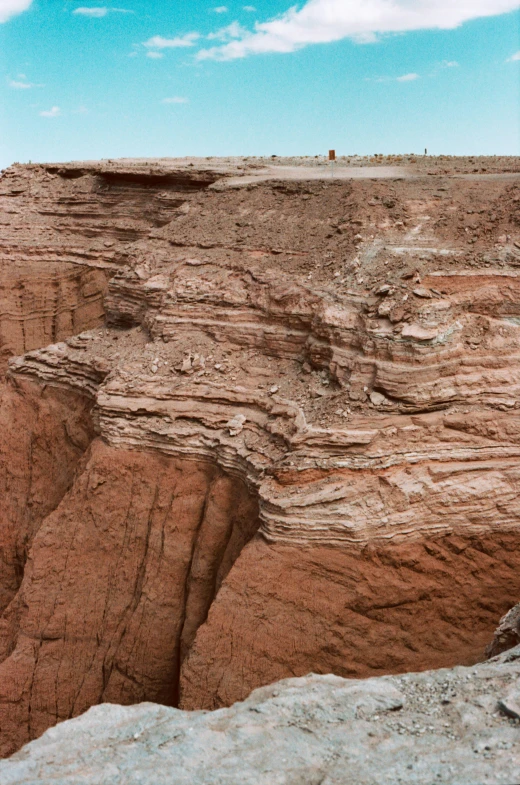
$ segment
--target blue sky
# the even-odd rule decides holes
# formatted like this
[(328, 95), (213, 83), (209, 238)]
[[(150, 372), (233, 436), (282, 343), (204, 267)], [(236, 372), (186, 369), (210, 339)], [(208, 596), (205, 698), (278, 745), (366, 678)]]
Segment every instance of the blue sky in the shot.
[(292, 8), (289, 0), (249, 0), (221, 5), (205, 0), (117, 0), (113, 3), (65, 0), (0, 0), (0, 168), (16, 161), (42, 161), (131, 156), (240, 155), (314, 155), (335, 147), (340, 154), (422, 152), (426, 146), (432, 154), (520, 154), (520, 0), (307, 0)]

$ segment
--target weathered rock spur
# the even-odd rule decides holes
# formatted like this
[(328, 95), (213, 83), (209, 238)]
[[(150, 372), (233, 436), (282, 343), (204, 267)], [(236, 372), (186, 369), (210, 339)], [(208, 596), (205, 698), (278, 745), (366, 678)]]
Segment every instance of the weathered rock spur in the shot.
[(520, 175), (499, 173), (481, 180), (444, 174), (410, 163), (400, 179), (259, 180), (263, 169), (173, 162), (14, 167), (0, 180), (10, 211), (3, 227), (1, 276), (19, 282), (18, 258), (23, 256), (29, 296), (6, 284), (0, 305), (0, 354), (11, 357), (0, 405), (0, 562), (0, 716), (1, 754), (9, 754), (50, 726), (105, 701), (130, 704), (148, 700), (189, 709), (217, 708), (245, 698), (255, 687), (311, 671), (355, 678), (479, 662), (501, 616), (519, 598), (520, 314)]
[(486, 650), (487, 657), (493, 657), (516, 646), (520, 643), (520, 604), (517, 604), (502, 618), (496, 630), (492, 641)]

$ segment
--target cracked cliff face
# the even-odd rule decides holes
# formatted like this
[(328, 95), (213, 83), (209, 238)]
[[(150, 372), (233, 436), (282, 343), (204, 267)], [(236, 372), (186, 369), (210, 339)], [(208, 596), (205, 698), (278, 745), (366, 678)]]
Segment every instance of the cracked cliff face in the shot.
[(520, 444), (518, 334), (520, 327), (519, 177), (495, 175), (481, 182), (413, 168), (396, 181), (249, 181), (263, 169), (142, 163), (15, 167), (1, 179), (2, 198), (9, 206), (1, 231), (0, 355), (25, 354), (11, 359), (0, 403), (0, 611), (0, 751), (6, 755), (50, 726), (104, 701), (130, 704), (146, 700), (193, 709), (224, 706), (277, 679), (312, 672), (354, 677), (472, 663), (481, 659), (500, 616), (516, 602), (520, 593), (518, 471)]
[[(93, 437), (93, 430), (91, 417), (92, 399), (81, 394), (37, 384), (28, 380), (14, 380), (0, 389), (0, 522), (0, 612), (6, 609), (18, 590), (23, 576), (26, 561), (35, 535), (43, 519), (55, 509), (71, 485), (77, 465)], [(0, 651), (6, 642), (0, 636)]]
[[(243, 484), (224, 475), (215, 465), (184, 462), (142, 452), (115, 450), (96, 440), (73, 487), (56, 510), (42, 523), (32, 549), (21, 588), (6, 617), (14, 616), (15, 649), (0, 667), (5, 703), (2, 707), (2, 727), (15, 727), (18, 735), (26, 723), (29, 738), (58, 721), (77, 715), (96, 703), (107, 701), (133, 703), (150, 700), (170, 705), (175, 703), (182, 655), (192, 640), (232, 562), (257, 525), (256, 508)], [(29, 683), (19, 677), (22, 673), (31, 674)]]

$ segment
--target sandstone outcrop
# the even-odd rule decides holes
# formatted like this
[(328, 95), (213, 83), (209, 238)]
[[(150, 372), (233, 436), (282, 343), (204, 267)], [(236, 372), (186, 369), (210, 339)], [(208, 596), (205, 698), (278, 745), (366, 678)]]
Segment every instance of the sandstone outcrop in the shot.
[(516, 646), (520, 643), (520, 604), (517, 604), (501, 619), (492, 641), (487, 648), (486, 653), (489, 657), (493, 657)]
[(256, 690), (245, 702), (211, 713), (199, 712), (189, 713), (148, 703), (130, 707), (107, 705), (95, 707), (79, 718), (51, 729), (8, 761), (0, 762), (0, 779), (4, 785), (106, 785), (154, 785), (174, 782), (179, 785), (332, 785), (354, 782), (360, 785), (429, 785), (436, 783), (467, 785), (484, 782), (497, 785), (520, 781), (519, 695), (514, 689), (520, 677), (520, 647), (497, 659), (470, 669), (460, 668), (361, 681), (314, 675), (284, 681)]
[[(256, 687), (311, 671), (355, 678), (479, 662), (500, 617), (519, 597), (520, 313), (520, 174), (498, 172), (480, 180), (407, 166), (400, 178), (319, 180), (265, 179), (265, 162), (191, 165), (165, 161), (14, 167), (0, 181), (10, 210), (2, 234), (2, 276), (17, 282), (19, 256), (36, 260), (27, 268), (33, 293), (27, 301), (7, 284), (0, 305), (0, 352), (10, 359), (0, 406), (0, 558), (3, 566), (0, 588), (0, 754), (9, 754), (56, 722), (69, 719), (102, 701), (131, 704), (146, 700), (189, 709), (218, 708), (243, 699)], [(72, 264), (80, 277), (57, 298)], [(38, 325), (28, 342), (29, 323)]]
[[(46, 387), (27, 380), (18, 379), (0, 388), (0, 613), (5, 610), (18, 591), (34, 535), (47, 515), (54, 510), (70, 487), (78, 464), (93, 437), (93, 427), (91, 415), (92, 399), (72, 390), (65, 393), (57, 387)], [(0, 652), (5, 644), (5, 639), (0, 634)]]
[(167, 174), (157, 174), (148, 166), (128, 168), (120, 165), (114, 173), (109, 165), (92, 165), (84, 169), (71, 165), (40, 167), (36, 166), (14, 166), (2, 174), (0, 188), (0, 372), (4, 370), (8, 357), (58, 341), (104, 322), (105, 313), (103, 301), (108, 281), (120, 265), (125, 264), (128, 247), (139, 238), (147, 238), (150, 230), (168, 223), (183, 203), (183, 194), (210, 185), (218, 174), (186, 173), (175, 169)]

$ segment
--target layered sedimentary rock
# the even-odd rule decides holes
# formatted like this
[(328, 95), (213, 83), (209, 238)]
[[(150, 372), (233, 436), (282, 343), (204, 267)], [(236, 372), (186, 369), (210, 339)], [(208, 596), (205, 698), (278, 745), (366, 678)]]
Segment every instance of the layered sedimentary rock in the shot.
[(518, 727), (520, 696), (517, 686), (520, 675), (520, 647), (506, 655), (472, 669), (460, 668), (361, 681), (314, 675), (287, 680), (256, 690), (245, 702), (211, 713), (189, 713), (148, 703), (130, 707), (104, 705), (48, 731), (8, 761), (0, 762), (0, 777), (4, 785), (90, 785), (109, 782), (115, 785), (154, 785), (173, 782), (180, 785), (271, 785), (275, 782), (285, 785), (344, 785), (345, 781), (368, 785), (429, 785), (436, 783), (471, 785), (482, 782), (498, 785), (520, 781), (520, 745)]
[(115, 173), (108, 163), (83, 168), (74, 165), (13, 167), (3, 173), (0, 185), (0, 370), (4, 370), (7, 357), (43, 346), (103, 323), (104, 319), (103, 297), (109, 280), (118, 266), (125, 263), (128, 246), (139, 238), (148, 237), (150, 230), (168, 223), (183, 203), (186, 194), (212, 183), (218, 175), (199, 172), (189, 175), (174, 169), (167, 174), (157, 173), (149, 166), (118, 167)]
[[(481, 659), (498, 620), (517, 600), (520, 590), (518, 547), (520, 533), (519, 470), (520, 191), (514, 174), (478, 181), (406, 169), (401, 180), (254, 181), (265, 170), (124, 163), (17, 169), (9, 174), (21, 190), (10, 195), (15, 217), (45, 201), (52, 231), (66, 222), (63, 251), (71, 254), (72, 237), (103, 257), (106, 292), (94, 295), (106, 315), (106, 326), (97, 327), (98, 315), (72, 338), (51, 330), (52, 345), (10, 360), (0, 418), (10, 425), (0, 433), (0, 480), (6, 490), (0, 538), (6, 572), (0, 640), (0, 723), (3, 755), (102, 700), (127, 703), (150, 700), (191, 709), (216, 708), (246, 697), (253, 688), (308, 671), (355, 677), (472, 663)], [(93, 273), (85, 259), (78, 268)]]

